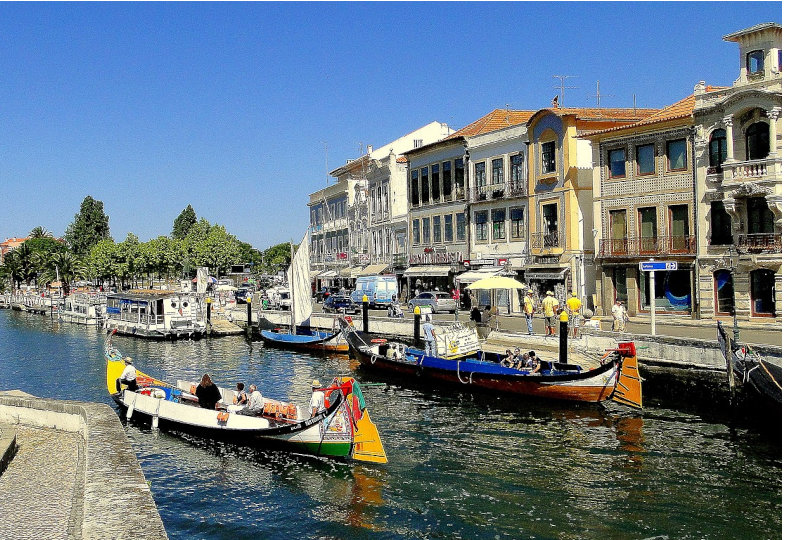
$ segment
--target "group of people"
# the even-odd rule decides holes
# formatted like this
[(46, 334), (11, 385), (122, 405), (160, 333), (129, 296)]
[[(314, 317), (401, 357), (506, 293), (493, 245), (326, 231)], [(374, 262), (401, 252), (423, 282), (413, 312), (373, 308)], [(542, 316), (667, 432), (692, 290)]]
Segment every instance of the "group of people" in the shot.
[[(545, 297), (540, 303), (540, 308), (543, 314), (545, 320), (546, 336), (556, 336), (556, 320), (559, 315), (560, 302), (554, 295), (553, 291), (547, 291)], [(574, 291), (566, 301), (564, 308), (567, 312), (569, 319), (568, 323), (570, 331), (570, 335), (574, 338), (579, 337), (579, 332), (583, 317), (581, 311), (582, 307), (582, 303)], [(528, 289), (523, 302), (523, 309), (529, 335), (533, 335), (533, 319), (535, 311), (535, 306), (533, 294), (533, 290)]]
[(515, 348), (514, 351), (508, 349), (505, 351), (505, 355), (500, 362), (502, 366), (522, 370), (528, 370), (531, 374), (538, 373), (541, 368), (541, 361), (534, 351), (530, 351), (526, 354), (522, 354), (519, 348)]

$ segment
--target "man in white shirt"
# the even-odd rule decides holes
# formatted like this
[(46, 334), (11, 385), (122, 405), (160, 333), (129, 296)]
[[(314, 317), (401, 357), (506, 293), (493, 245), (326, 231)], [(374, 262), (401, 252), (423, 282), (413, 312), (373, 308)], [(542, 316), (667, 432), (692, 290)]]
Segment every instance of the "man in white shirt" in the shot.
[(256, 385), (252, 384), (249, 387), (250, 393), (247, 406), (238, 411), (239, 414), (250, 416), (257, 416), (261, 414), (264, 408), (264, 399), (262, 395), (258, 390)]
[(120, 377), (116, 381), (117, 393), (121, 392), (121, 385), (125, 384), (128, 390), (135, 391), (139, 388), (136, 381), (136, 370), (132, 363), (132, 359), (129, 357), (125, 357), (124, 361), (126, 365)]
[(317, 414), (325, 409), (325, 396), (324, 392), (320, 388), (321, 386), (319, 380), (314, 380), (311, 386), (312, 390), (312, 394), (309, 405), (309, 408), (311, 412), (311, 417), (313, 417)]
[(437, 356), (435, 334), (435, 328), (431, 321), (431, 315), (426, 315), (425, 320), (426, 321), (422, 328), (423, 332), (423, 336), (425, 341), (425, 354), (429, 356)]

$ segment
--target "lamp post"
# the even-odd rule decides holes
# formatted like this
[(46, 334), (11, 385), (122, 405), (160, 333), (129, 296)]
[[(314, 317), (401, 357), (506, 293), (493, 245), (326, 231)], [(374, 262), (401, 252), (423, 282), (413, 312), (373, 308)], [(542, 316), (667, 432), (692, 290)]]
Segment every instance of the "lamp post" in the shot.
[(733, 301), (732, 305), (733, 329), (733, 340), (738, 343), (739, 339), (739, 331), (737, 319), (736, 285), (735, 273), (738, 265), (738, 252), (733, 244), (728, 249), (728, 262), (727, 266), (731, 274), (731, 278), (733, 285)]

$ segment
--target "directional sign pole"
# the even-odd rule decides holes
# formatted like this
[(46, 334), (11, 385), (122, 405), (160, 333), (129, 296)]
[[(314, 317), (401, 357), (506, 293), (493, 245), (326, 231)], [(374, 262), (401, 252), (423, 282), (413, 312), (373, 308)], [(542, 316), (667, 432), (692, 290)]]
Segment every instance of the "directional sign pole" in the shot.
[(649, 273), (649, 300), (650, 304), (651, 324), (651, 335), (656, 336), (655, 308), (655, 271), (651, 270)]

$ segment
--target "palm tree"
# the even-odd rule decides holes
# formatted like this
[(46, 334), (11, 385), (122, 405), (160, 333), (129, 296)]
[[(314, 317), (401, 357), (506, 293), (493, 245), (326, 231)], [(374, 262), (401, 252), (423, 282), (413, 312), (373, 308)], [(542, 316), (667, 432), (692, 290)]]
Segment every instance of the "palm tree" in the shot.
[(15, 289), (23, 279), (22, 264), (16, 250), (7, 254), (4, 258), (4, 265), (3, 263), (4, 272), (10, 277), (12, 284), (12, 289)]
[(29, 234), (29, 238), (51, 238), (53, 237), (52, 233), (45, 228), (41, 226), (35, 226)]
[(47, 279), (54, 281), (58, 273), (63, 290), (63, 295), (66, 296), (70, 293), (70, 283), (76, 279), (84, 277), (87, 272), (84, 263), (71, 252), (56, 252), (51, 255), (49, 259), (49, 267), (46, 273)]

